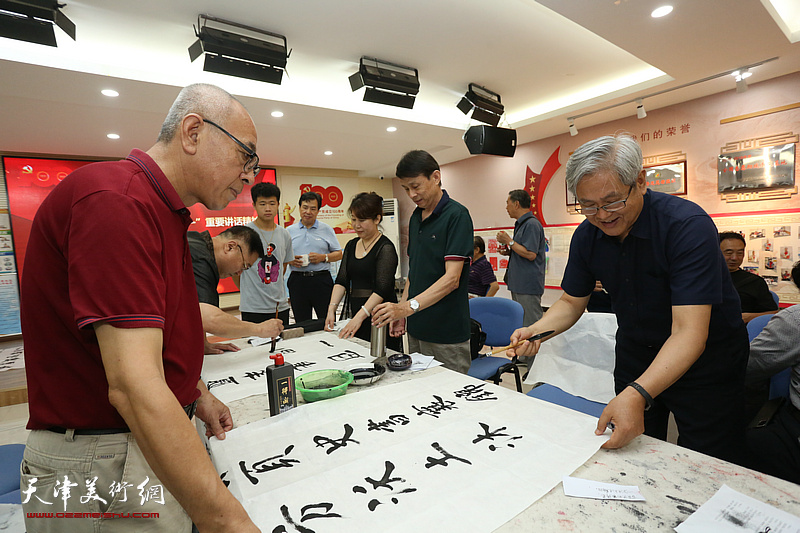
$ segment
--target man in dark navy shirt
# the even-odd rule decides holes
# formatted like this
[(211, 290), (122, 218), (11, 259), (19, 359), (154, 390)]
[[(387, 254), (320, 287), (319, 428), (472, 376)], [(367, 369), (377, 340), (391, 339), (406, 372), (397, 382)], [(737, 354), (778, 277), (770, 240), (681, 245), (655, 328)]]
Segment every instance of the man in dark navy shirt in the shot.
[[(598, 422), (596, 433), (601, 435), (610, 421), (615, 429), (605, 448), (621, 448), (641, 433), (665, 439), (669, 412), (674, 414), (680, 435), (678, 444), (722, 459), (738, 461), (743, 447), (744, 372), (748, 354), (748, 340), (737, 296), (718, 245), (717, 232), (713, 221), (699, 206), (684, 199), (647, 190), (640, 146), (631, 137), (621, 135), (601, 137), (578, 148), (567, 163), (567, 187), (575, 194), (585, 220), (575, 231), (563, 280), (564, 293), (539, 322), (514, 332), (512, 343), (550, 329), (560, 333), (571, 327), (584, 311), (597, 279), (611, 296), (618, 322), (615, 376), (616, 397), (609, 402)], [(541, 341), (525, 343), (515, 351), (519, 355), (535, 354)]]

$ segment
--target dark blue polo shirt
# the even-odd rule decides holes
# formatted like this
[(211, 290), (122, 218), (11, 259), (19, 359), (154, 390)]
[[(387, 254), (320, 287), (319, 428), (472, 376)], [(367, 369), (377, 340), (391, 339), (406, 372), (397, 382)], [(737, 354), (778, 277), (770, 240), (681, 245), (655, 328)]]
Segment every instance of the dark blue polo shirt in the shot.
[[(705, 356), (710, 351), (724, 352), (731, 342), (740, 342), (736, 332), (743, 328), (739, 300), (719, 246), (717, 229), (711, 218), (696, 204), (675, 196), (649, 191), (645, 194), (642, 211), (624, 241), (606, 235), (586, 220), (576, 230), (571, 241), (569, 257), (562, 283), (563, 290), (571, 296), (582, 297), (590, 295), (595, 285), (595, 280), (600, 280), (610, 295), (618, 322), (617, 345), (640, 346), (651, 354), (656, 353), (671, 334), (672, 306), (710, 304), (712, 308), (706, 351), (699, 361), (718, 358)], [(638, 367), (646, 368), (649, 362), (643, 360)]]
[(464, 262), (458, 287), (432, 306), (416, 313), (408, 318), (407, 325), (409, 333), (419, 340), (441, 344), (452, 344), (467, 341), (470, 337), (468, 292), (469, 266), (473, 251), (473, 224), (467, 208), (449, 197), (444, 190), (442, 197), (430, 216), (422, 221), (422, 208), (416, 208), (409, 221), (409, 241), (408, 248), (410, 285), (408, 295), (409, 300), (423, 292), (445, 274), (445, 262), (452, 260)]

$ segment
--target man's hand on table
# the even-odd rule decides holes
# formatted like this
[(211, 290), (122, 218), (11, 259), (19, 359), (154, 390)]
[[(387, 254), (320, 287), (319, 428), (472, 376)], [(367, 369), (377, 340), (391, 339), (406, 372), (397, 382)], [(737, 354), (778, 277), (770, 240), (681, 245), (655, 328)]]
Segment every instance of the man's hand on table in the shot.
[(220, 440), (225, 440), (225, 433), (233, 428), (233, 420), (229, 408), (208, 391), (204, 385), (199, 388), (202, 396), (198, 397), (195, 415), (206, 424), (206, 437), (214, 436)]
[(644, 410), (646, 403), (643, 397), (631, 387), (627, 387), (623, 391), (610, 401), (600, 416), (595, 433), (600, 436), (606, 431), (609, 421), (614, 427), (611, 438), (601, 446), (606, 449), (614, 449), (623, 447), (636, 437), (644, 433)]
[(210, 343), (206, 338), (204, 349), (204, 354), (209, 355), (214, 354), (214, 355), (232, 351), (240, 351), (240, 348), (231, 343)]
[(395, 303), (385, 302), (378, 305), (372, 310), (372, 325), (379, 327), (405, 318), (414, 313), (407, 301), (399, 303)]

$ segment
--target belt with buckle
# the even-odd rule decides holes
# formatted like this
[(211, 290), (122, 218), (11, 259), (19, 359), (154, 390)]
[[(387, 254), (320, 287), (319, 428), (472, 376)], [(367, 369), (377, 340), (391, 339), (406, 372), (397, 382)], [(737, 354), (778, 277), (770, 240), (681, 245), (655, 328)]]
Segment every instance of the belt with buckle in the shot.
[(306, 277), (316, 276), (326, 274), (330, 275), (330, 271), (326, 269), (327, 270), (311, 271), (294, 271), (293, 270), (292, 275), (297, 274)]
[[(74, 430), (74, 435), (85, 436), (91, 436), (115, 434), (126, 433), (130, 432), (129, 428), (126, 427), (122, 428), (110, 428), (92, 429), (80, 428)], [(195, 401), (190, 404), (182, 408), (190, 419), (194, 417), (196, 409), (197, 401)], [(48, 428), (49, 431), (61, 434), (66, 434), (67, 428), (55, 426)]]

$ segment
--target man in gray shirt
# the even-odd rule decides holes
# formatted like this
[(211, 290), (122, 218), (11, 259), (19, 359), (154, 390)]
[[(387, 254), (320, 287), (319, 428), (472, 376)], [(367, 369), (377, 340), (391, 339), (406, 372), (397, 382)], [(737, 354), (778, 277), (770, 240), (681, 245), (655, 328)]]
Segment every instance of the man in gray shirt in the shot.
[(509, 192), (506, 209), (510, 217), (516, 220), (512, 239), (505, 231), (498, 232), (497, 239), (499, 243), (507, 246), (507, 250), (500, 254), (509, 256), (506, 281), (513, 299), (521, 304), (524, 309), (523, 325), (528, 326), (539, 320), (542, 316), (541, 298), (544, 290), (546, 259), (546, 243), (543, 227), (530, 211), (530, 197), (526, 191), (518, 189)]
[(284, 327), (289, 325), (289, 306), (284, 279), (284, 274), (288, 263), (294, 259), (294, 255), (291, 238), (287, 230), (275, 223), (275, 217), (279, 214), (281, 190), (275, 184), (262, 182), (251, 187), (251, 195), (257, 218), (248, 224), (260, 236), (264, 251), (264, 256), (238, 278), (234, 277), (241, 291), (240, 310), (244, 321), (259, 323), (274, 317), (277, 311), (277, 318), (282, 320)]

